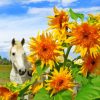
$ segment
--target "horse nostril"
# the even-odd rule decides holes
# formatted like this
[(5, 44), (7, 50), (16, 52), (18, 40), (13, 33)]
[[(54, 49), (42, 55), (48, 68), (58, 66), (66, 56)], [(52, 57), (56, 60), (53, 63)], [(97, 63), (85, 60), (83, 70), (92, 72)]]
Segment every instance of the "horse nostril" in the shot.
[(26, 72), (26, 68), (25, 71), (22, 71), (20, 68), (19, 71), (19, 75), (24, 75)]
[(21, 72), (21, 69), (19, 69), (19, 72)]
[(31, 70), (30, 70), (27, 72), (28, 76), (32, 77), (32, 75), (33, 71)]

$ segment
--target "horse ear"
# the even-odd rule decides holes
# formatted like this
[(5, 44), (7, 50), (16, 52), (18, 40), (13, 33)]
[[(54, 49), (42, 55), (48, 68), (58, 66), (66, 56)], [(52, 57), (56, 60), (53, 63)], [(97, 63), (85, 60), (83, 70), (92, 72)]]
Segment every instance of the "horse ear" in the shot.
[(21, 42), (22, 46), (24, 45), (25, 41), (24, 37)]
[(12, 42), (12, 46), (16, 45), (15, 44), (15, 39), (13, 37)]

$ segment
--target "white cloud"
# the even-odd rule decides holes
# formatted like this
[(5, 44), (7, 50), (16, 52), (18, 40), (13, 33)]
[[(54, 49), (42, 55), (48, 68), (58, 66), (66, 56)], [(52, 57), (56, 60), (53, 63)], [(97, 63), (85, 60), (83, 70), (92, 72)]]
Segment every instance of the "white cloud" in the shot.
[[(38, 14), (44, 15), (45, 13), (45, 15), (53, 13), (52, 12), (53, 8), (42, 8), (30, 7), (28, 10), (28, 14)], [(39, 15), (37, 15), (37, 16), (38, 16)]]
[(74, 2), (79, 1), (77, 0), (61, 0), (61, 4), (64, 6), (68, 6), (72, 4)]
[[(8, 51), (10, 46), (11, 46), (11, 43), (10, 43), (12, 39), (13, 38), (17, 38), (15, 39), (22, 40), (20, 39), (25, 38), (27, 42), (28, 40), (29, 42), (29, 38), (32, 36), (37, 36), (35, 35), (39, 32), (37, 31), (42, 31), (46, 29), (47, 27), (47, 18), (46, 18), (49, 14), (50, 12), (47, 11), (46, 8), (39, 10), (41, 9), (35, 8), (34, 9), (32, 8), (33, 11), (37, 9), (37, 11), (34, 15), (34, 11), (33, 14), (31, 10), (31, 14), (29, 9), (28, 12), (26, 15), (17, 17), (16, 16), (12, 16), (0, 17), (0, 51)], [(25, 47), (27, 50), (26, 46)], [(43, 13), (40, 13), (41, 12)], [(8, 42), (5, 42), (6, 41)]]
[[(18, 2), (21, 2), (22, 4), (26, 4), (39, 2), (47, 1), (52, 2), (56, 1), (57, 3), (57, 0), (18, 0)], [(58, 0), (59, 1), (61, 0)]]
[(12, 0), (0, 0), (0, 6), (8, 5), (12, 3)]
[(73, 9), (77, 12), (81, 12), (84, 13), (82, 12), (86, 13), (84, 12), (88, 13), (91, 12), (89, 13), (94, 13), (98, 11), (100, 12), (100, 7), (90, 7), (86, 8), (79, 8)]
[[(0, 51), (9, 51), (10, 45), (11, 47), (11, 42), (12, 38), (17, 38), (15, 39), (22, 40), (20, 39), (24, 38), (27, 40), (25, 41), (29, 41), (29, 38), (32, 36), (36, 36), (38, 32), (38, 31), (42, 31), (46, 29), (48, 27), (47, 24), (47, 19), (46, 17), (51, 14), (49, 13), (53, 11), (52, 10), (51, 8), (46, 9), (48, 8), (29, 8), (29, 10), (28, 10), (26, 15), (20, 16), (19, 17), (13, 16), (0, 17)], [(28, 45), (25, 45), (26, 52), (27, 51), (28, 51), (26, 46)], [(8, 42), (5, 42), (6, 41)]]

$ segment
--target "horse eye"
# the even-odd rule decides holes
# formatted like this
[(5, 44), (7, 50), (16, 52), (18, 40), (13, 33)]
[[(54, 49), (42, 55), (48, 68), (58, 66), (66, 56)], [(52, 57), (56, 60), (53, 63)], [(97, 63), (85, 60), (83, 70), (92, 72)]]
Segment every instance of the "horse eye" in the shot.
[(12, 53), (13, 56), (15, 56), (15, 53)]

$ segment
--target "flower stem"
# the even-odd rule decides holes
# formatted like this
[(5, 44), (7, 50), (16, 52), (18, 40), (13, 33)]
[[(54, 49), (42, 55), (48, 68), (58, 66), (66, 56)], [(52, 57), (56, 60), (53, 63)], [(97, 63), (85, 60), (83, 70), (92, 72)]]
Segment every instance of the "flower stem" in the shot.
[(71, 45), (67, 50), (67, 52), (65, 56), (65, 59), (67, 59), (70, 51), (72, 47)]
[(64, 66), (66, 63), (67, 58), (68, 60), (68, 56), (72, 47), (73, 46), (69, 46), (65, 55), (64, 56)]

